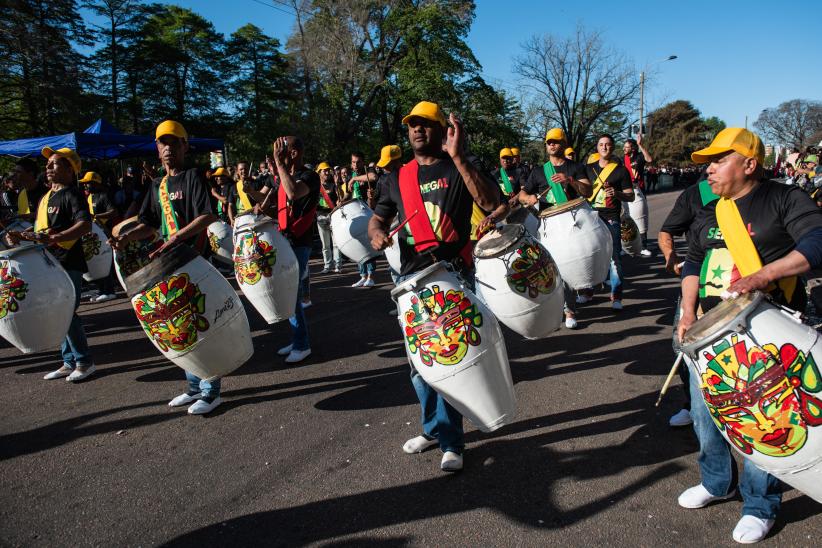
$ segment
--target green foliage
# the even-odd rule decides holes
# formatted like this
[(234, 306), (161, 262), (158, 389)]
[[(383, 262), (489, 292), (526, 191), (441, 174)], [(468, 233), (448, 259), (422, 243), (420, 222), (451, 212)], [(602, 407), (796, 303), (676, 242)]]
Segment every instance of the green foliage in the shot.
[(691, 164), (690, 153), (707, 145), (719, 131), (725, 127), (725, 123), (716, 117), (705, 119), (701, 117), (700, 113), (689, 101), (677, 100), (662, 107), (649, 115), (646, 129), (648, 133), (643, 144), (649, 149), (657, 164), (682, 166)]

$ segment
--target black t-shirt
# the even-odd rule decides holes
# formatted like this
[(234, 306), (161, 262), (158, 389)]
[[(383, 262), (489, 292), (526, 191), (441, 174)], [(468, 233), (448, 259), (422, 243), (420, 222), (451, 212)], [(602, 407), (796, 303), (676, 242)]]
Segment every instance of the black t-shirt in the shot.
[[(197, 170), (192, 168), (178, 175), (168, 177), (167, 187), (171, 205), (176, 217), (178, 230), (185, 227), (199, 216), (212, 213), (208, 185)], [(168, 235), (164, 233), (164, 217), (159, 197), (159, 192), (163, 177), (158, 177), (152, 181), (141, 208), (139, 216), (140, 222), (160, 230), (163, 237), (167, 239)], [(196, 248), (196, 236), (185, 242)]]
[(706, 205), (717, 199), (712, 193), (706, 180), (690, 186), (679, 195), (673, 207), (666, 218), (660, 232), (665, 232), (675, 236), (680, 236), (689, 232), (699, 211)]
[[(428, 216), (440, 245), (434, 252), (435, 259), (450, 261), (458, 257), (460, 252), (469, 240), (471, 231), (471, 217), (474, 200), (451, 157), (443, 157), (432, 165), (420, 165), (418, 175), (420, 190), (426, 210)], [(399, 170), (387, 175), (375, 209), (375, 214), (389, 221), (398, 214), (400, 223), (406, 220), (406, 215), (400, 193)], [(407, 223), (394, 237), (399, 239), (401, 258), (401, 275), (411, 274), (430, 265), (432, 261), (428, 254), (419, 255), (414, 248), (414, 240)], [(484, 172), (479, 160), (471, 157), (471, 161), (480, 172), (485, 175), (489, 188), (496, 188), (495, 180)]]
[(629, 174), (623, 165), (617, 164), (615, 168), (608, 176), (599, 190), (597, 190), (597, 181), (599, 174), (604, 170), (597, 161), (586, 166), (587, 177), (594, 187), (594, 194), (591, 199), (593, 208), (597, 210), (601, 218), (608, 221), (619, 221), (621, 210), (621, 201), (615, 196), (611, 198), (606, 198), (605, 194), (605, 190), (607, 186), (613, 187), (617, 192), (633, 189)]
[[(637, 151), (630, 159), (631, 168), (634, 173), (633, 182), (635, 186), (639, 186), (645, 179), (646, 162), (642, 153)], [(624, 164), (624, 156), (623, 158), (623, 166)], [(632, 174), (629, 173), (630, 178)]]
[[(295, 183), (302, 182), (308, 186), (309, 192), (305, 195), (295, 200), (291, 201), (290, 205), (293, 219), (296, 219), (310, 213), (312, 209), (318, 206), (320, 192), (319, 191), (320, 182), (319, 175), (314, 171), (303, 166), (297, 169), (292, 176)], [(314, 225), (317, 223), (312, 223), (309, 229), (302, 234), (297, 236), (289, 231), (287, 235), (293, 247), (309, 247), (313, 244)]]
[[(48, 228), (53, 232), (63, 232), (79, 222), (91, 222), (91, 216), (88, 209), (87, 199), (75, 185), (52, 192), (49, 197), (47, 214), (48, 222)], [(83, 272), (87, 272), (87, 267), (84, 255), (81, 239), (77, 239), (68, 250), (58, 245), (50, 246), (50, 250), (60, 262), (65, 269)]]
[[(743, 221), (747, 227), (763, 265), (771, 263), (783, 257), (793, 250), (797, 241), (811, 230), (822, 227), (822, 212), (804, 191), (798, 188), (767, 180), (763, 180), (747, 195), (735, 201)], [(715, 212), (717, 200), (698, 211), (689, 244), (687, 261), (700, 265), (699, 297), (705, 312), (719, 303), (722, 292), (741, 277), (726, 246), (717, 222)], [(798, 310), (804, 310), (805, 296), (804, 289), (799, 282), (792, 298), (785, 298), (778, 290), (774, 295), (780, 302)]]
[[(544, 165), (534, 167), (531, 172), (523, 188), (528, 195), (537, 195), (546, 190), (549, 186), (549, 182), (545, 175)], [(587, 179), (588, 175), (582, 165), (571, 161), (567, 160), (562, 164), (553, 168), (557, 173), (561, 173), (570, 177), (575, 180)], [(542, 210), (555, 204), (552, 193), (549, 193), (539, 199), (539, 209)], [(578, 191), (571, 185), (562, 184), (569, 201), (579, 197)]]
[[(107, 191), (102, 191), (91, 194), (93, 208), (92, 217), (98, 214), (103, 214), (115, 210), (115, 208)], [(97, 221), (103, 228), (107, 228), (112, 219), (102, 219)]]
[[(523, 181), (523, 174), (521, 169), (517, 167), (513, 167), (509, 169), (506, 169), (506, 173), (510, 181), (513, 193), (517, 193), (521, 190)], [(505, 186), (503, 182), (503, 178), (501, 168), (497, 168), (491, 173), (504, 195), (508, 196), (505, 192)]]
[(229, 204), (235, 204), (237, 200), (235, 184), (230, 183), (221, 186), (219, 185), (215, 187), (216, 193), (227, 200), (225, 204), (218, 200), (216, 202), (216, 213), (219, 218), (225, 222), (229, 222), (229, 216), (228, 214)]

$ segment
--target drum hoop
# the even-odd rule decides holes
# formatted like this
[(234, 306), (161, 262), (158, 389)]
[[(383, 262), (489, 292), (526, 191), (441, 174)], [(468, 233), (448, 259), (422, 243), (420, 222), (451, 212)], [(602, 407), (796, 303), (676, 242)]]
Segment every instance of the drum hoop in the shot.
[(124, 280), (129, 297), (136, 295), (165, 279), (181, 267), (195, 259), (199, 256), (193, 248), (186, 244), (178, 244), (154, 259), (147, 265), (130, 275)]
[(115, 237), (119, 237), (121, 232), (126, 229), (135, 225), (135, 224), (139, 224), (139, 216), (134, 216), (120, 222), (112, 228), (112, 235)]
[(391, 298), (396, 302), (401, 295), (412, 290), (416, 285), (417, 281), (428, 276), (434, 272), (441, 269), (450, 272), (447, 261), (439, 261), (419, 271), (412, 276), (401, 282), (390, 293)]
[(526, 231), (525, 227), (520, 224), (507, 224), (500, 228), (495, 229), (500, 232), (506, 228), (503, 227), (513, 227), (517, 232), (516, 238), (511, 241), (505, 248), (495, 252), (481, 255), (476, 252), (483, 239), (479, 240), (473, 251), (473, 256), (478, 259), (486, 259), (499, 257), (505, 254), (522, 239)]
[[(268, 224), (272, 224), (276, 229), (277, 225), (273, 219), (266, 215), (260, 215), (261, 219), (257, 220), (251, 224), (242, 227), (234, 230), (234, 234), (240, 234), (253, 231), (263, 225)], [(235, 225), (236, 223), (236, 218), (235, 219)]]
[[(700, 337), (692, 340), (688, 338), (688, 332), (686, 332), (681, 347), (682, 351), (695, 360), (698, 358), (697, 353), (700, 349), (720, 338), (729, 331), (738, 331), (738, 328), (757, 307), (765, 297), (765, 294), (759, 291), (755, 291), (749, 294), (743, 295), (737, 298), (747, 298), (751, 300), (740, 312), (728, 320), (714, 325)], [(689, 331), (693, 330), (700, 322), (710, 323), (714, 316), (718, 316), (722, 310), (718, 306), (707, 312), (692, 325)]]
[(4, 250), (0, 250), (0, 259), (11, 259), (13, 256), (26, 251), (39, 250), (47, 250), (47, 246), (43, 244), (35, 243), (31, 245), (19, 245), (15, 247), (8, 249)]
[(358, 202), (362, 203), (365, 209), (370, 209), (364, 200), (356, 198), (357, 199), (351, 199), (344, 202), (338, 203), (336, 207), (332, 209), (329, 215), (330, 216), (334, 214), (337, 211), (351, 203)]
[(564, 213), (573, 209), (580, 205), (584, 205), (587, 201), (583, 198), (576, 198), (565, 203), (558, 205), (554, 205), (539, 212), (539, 218), (545, 218)]

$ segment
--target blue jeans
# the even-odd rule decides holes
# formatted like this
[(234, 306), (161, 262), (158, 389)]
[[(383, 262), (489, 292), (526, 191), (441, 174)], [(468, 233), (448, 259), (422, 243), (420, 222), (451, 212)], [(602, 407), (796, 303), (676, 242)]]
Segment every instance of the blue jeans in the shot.
[(359, 273), (361, 277), (370, 277), (376, 269), (376, 258), (373, 258), (359, 263), (358, 266)]
[(185, 375), (188, 382), (188, 392), (191, 393), (201, 392), (203, 398), (212, 401), (220, 396), (221, 378), (209, 381), (203, 380), (187, 371), (186, 370)]
[[(421, 421), (424, 434), (429, 437), (436, 438), (442, 451), (452, 451), (461, 455), (464, 449), (464, 435), (462, 415), (455, 409), (424, 380), (412, 365), (410, 372), (411, 381), (421, 406)], [(397, 277), (397, 284), (413, 276), (414, 274)]]
[(61, 347), (62, 360), (65, 364), (73, 369), (78, 365), (83, 366), (89, 366), (93, 364), (86, 336), (80, 319), (76, 312), (79, 305), (81, 292), (82, 278), (82, 273), (75, 270), (66, 270), (74, 286), (75, 296), (74, 313), (65, 339)]
[(305, 314), (302, 305), (303, 286), (302, 281), (307, 269), (311, 248), (307, 246), (294, 247), (293, 250), (297, 258), (299, 267), (299, 281), (296, 301), (295, 314), (288, 319), (292, 327), (292, 350), (302, 351), (310, 348), (309, 340), (309, 336)]
[(694, 429), (700, 445), (698, 460), (701, 476), (701, 482), (708, 492), (715, 496), (725, 495), (735, 487), (738, 480), (743, 502), (742, 515), (750, 515), (763, 519), (775, 519), (781, 505), (782, 493), (781, 482), (749, 461), (745, 462), (741, 478), (739, 476), (736, 462), (731, 454), (731, 449), (728, 443), (722, 436), (711, 418), (700, 390), (698, 375), (690, 374), (691, 412)]
[(609, 220), (605, 221), (612, 235), (613, 247), (613, 251), (610, 266), (610, 273), (611, 295), (613, 300), (621, 300), (622, 296), (623, 272), (621, 261), (621, 251), (622, 249), (621, 242), (620, 221), (618, 219), (614, 221)]

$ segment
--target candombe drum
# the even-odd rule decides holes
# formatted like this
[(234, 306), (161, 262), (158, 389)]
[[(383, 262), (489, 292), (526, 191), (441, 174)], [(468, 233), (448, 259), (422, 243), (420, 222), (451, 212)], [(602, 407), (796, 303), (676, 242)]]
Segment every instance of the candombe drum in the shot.
[(92, 222), (90, 232), (81, 237), (81, 243), (88, 271), (83, 274), (83, 278), (87, 281), (97, 280), (108, 276), (112, 265), (112, 249), (102, 228), (96, 223)]
[(631, 217), (627, 215), (623, 215), (621, 219), (620, 230), (622, 250), (630, 256), (635, 257), (640, 255), (642, 248), (640, 235), (636, 224)]
[(359, 263), (379, 255), (381, 252), (374, 250), (370, 243), (368, 235), (368, 223), (374, 212), (361, 200), (350, 200), (339, 204), (330, 214), (333, 241), (340, 252), (353, 261)]
[(627, 210), (627, 212), (635, 222), (640, 233), (647, 233), (648, 229), (648, 207), (646, 198), (642, 190), (638, 187), (634, 187), (634, 193), (635, 197), (632, 202), (623, 202), (623, 211)]
[[(392, 244), (388, 247), (384, 249), (384, 254), (391, 269), (398, 274), (401, 272), (401, 253), (399, 240), (400, 238), (400, 231), (392, 236)], [(395, 218), (390, 227), (389, 233), (393, 233), (396, 228), (399, 224), (399, 220)]]
[(518, 224), (524, 226), (528, 233), (535, 238), (539, 238), (539, 221), (535, 215), (532, 212), (531, 208), (522, 206), (515, 206), (505, 219), (507, 224)]
[(182, 244), (174, 247), (156, 257), (146, 266), (126, 278), (126, 287), (134, 310), (141, 326), (147, 335), (164, 356), (183, 369), (205, 380), (226, 375), (240, 366), (252, 356), (253, 349), (247, 316), (238, 296), (226, 279), (208, 262), (187, 245)]
[(216, 259), (222, 263), (230, 265), (233, 264), (233, 253), (232, 230), (231, 226), (227, 223), (223, 221), (215, 221), (207, 226), (207, 235), (210, 247), (214, 257)]
[(444, 262), (439, 262), (400, 283), (390, 294), (398, 305), (400, 323), (409, 360), (425, 381), (455, 408), (481, 430), (490, 432), (511, 421), (515, 414), (516, 403), (506, 349), (501, 330), (495, 317), (474, 295), (461, 284), (453, 273), (447, 270)]
[(544, 337), (559, 328), (562, 318), (564, 298), (561, 279), (556, 265), (547, 250), (520, 225), (508, 224), (491, 231), (478, 242), (474, 250), (477, 294), (499, 320), (515, 332), (529, 339)]
[(68, 331), (74, 311), (76, 295), (71, 279), (60, 264), (42, 244), (17, 247), (0, 252), (0, 334), (23, 353), (31, 353), (51, 350), (60, 346)]
[[(16, 246), (7, 245), (6, 236), (8, 231), (13, 231), (22, 232), (31, 228), (32, 224), (21, 219), (15, 219), (11, 221), (0, 225), (3, 227), (0, 231), (0, 250), (9, 249)], [(16, 245), (23, 246), (33, 245), (34, 242), (27, 240), (22, 240)]]
[(822, 346), (817, 331), (800, 323), (799, 314), (773, 304), (759, 291), (723, 301), (694, 323), (683, 338), (682, 350), (691, 358), (692, 373), (699, 381), (702, 394), (714, 423), (729, 443), (750, 462), (806, 494), (818, 502), (822, 502), (822, 378), (818, 361), (822, 356)]
[(540, 211), (539, 239), (556, 263), (562, 279), (574, 289), (583, 289), (593, 287), (605, 280), (608, 275), (613, 246), (611, 233), (596, 211), (593, 210), (585, 199), (579, 198)]
[[(113, 253), (115, 273), (121, 286), (126, 290), (125, 278), (136, 272), (151, 262), (150, 254), (163, 244), (156, 231), (148, 238), (128, 242), (123, 250), (113, 249)], [(115, 225), (112, 230), (112, 236), (118, 237), (132, 229), (139, 224), (138, 216), (134, 216)]]
[(299, 267), (296, 256), (286, 238), (282, 236), (271, 218), (266, 216), (249, 213), (238, 216), (235, 221), (233, 259), (236, 278), (241, 289), (246, 297), (269, 324), (287, 319), (294, 314), (299, 283)]

